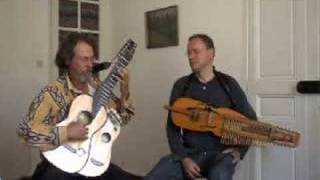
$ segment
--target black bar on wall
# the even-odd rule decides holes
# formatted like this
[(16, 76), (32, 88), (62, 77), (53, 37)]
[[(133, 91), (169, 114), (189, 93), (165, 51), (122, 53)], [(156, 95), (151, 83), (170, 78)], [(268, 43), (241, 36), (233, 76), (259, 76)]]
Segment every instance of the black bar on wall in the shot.
[(299, 93), (306, 94), (320, 94), (320, 81), (299, 81), (297, 85), (297, 90)]

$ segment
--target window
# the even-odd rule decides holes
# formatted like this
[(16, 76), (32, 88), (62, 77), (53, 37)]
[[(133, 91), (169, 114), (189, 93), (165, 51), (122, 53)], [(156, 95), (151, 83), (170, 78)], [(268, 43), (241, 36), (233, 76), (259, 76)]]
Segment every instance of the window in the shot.
[[(58, 4), (59, 11), (58, 18), (58, 28), (59, 44), (72, 32), (79, 32), (88, 34), (93, 37), (95, 41), (97, 46), (97, 50), (99, 50), (99, 0), (59, 0), (59, 6)], [(99, 51), (98, 54), (99, 56)]]

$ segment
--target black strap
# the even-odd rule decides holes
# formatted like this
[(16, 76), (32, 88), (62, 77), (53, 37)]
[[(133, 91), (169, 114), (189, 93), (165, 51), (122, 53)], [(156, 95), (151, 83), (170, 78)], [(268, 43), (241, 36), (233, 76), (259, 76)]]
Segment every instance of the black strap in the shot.
[(181, 94), (182, 97), (186, 96), (186, 92), (189, 88), (191, 83), (191, 81), (194, 75), (194, 73), (190, 73), (192, 74), (188, 75), (187, 80), (183, 87)]
[(227, 95), (228, 96), (231, 103), (231, 105), (233, 109), (235, 108), (237, 103), (236, 102), (235, 98), (233, 98), (231, 91), (231, 90), (228, 79), (227, 79), (226, 75), (220, 72), (215, 70), (215, 67), (213, 67), (213, 71), (220, 85)]

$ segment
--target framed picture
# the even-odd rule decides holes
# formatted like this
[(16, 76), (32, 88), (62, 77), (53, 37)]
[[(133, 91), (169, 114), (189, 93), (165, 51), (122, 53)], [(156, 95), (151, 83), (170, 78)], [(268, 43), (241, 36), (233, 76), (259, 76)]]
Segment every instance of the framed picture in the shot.
[(172, 46), (177, 46), (178, 44), (178, 25), (177, 6), (172, 6), (164, 8), (163, 8), (151, 11), (149, 11), (145, 13), (146, 33), (146, 40), (147, 48), (158, 48)]

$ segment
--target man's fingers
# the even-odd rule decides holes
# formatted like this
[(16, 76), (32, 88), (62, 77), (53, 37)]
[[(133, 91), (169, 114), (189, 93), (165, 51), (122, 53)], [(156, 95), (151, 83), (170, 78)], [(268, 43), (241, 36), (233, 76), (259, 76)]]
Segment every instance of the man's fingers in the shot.
[(221, 153), (226, 154), (231, 154), (233, 158), (232, 163), (234, 164), (239, 162), (240, 160), (240, 155), (239, 151), (232, 149), (233, 148), (229, 148), (225, 150)]
[(227, 154), (233, 152), (233, 150), (229, 148), (230, 149), (227, 149), (222, 152), (223, 154)]
[(192, 173), (189, 171), (187, 171), (187, 177), (191, 178), (189, 179), (194, 179), (196, 177), (193, 177)]
[(240, 163), (237, 163), (235, 169), (239, 170), (240, 168)]
[(189, 179), (195, 179), (197, 177), (196, 174), (195, 174), (191, 171), (189, 171), (188, 176), (189, 177), (191, 178)]
[(232, 163), (234, 164), (239, 162), (241, 160), (239, 159), (234, 157)]
[(234, 163), (234, 164), (239, 162), (240, 160), (240, 153), (238, 152), (234, 152), (233, 154), (232, 152), (233, 160), (232, 162)]
[(201, 176), (201, 174), (199, 172), (195, 171), (193, 171), (192, 174), (192, 178), (202, 177)]
[(120, 73), (115, 73), (114, 79), (115, 77), (119, 82), (122, 78), (122, 77)]
[(186, 158), (182, 160), (182, 163), (186, 174), (189, 178), (193, 179), (199, 177), (201, 177), (200, 168), (191, 158)]
[(123, 76), (124, 75), (128, 74), (128, 72), (129, 72), (127, 68), (123, 68), (125, 69), (121, 69), (120, 72)]
[(197, 176), (197, 177), (201, 176), (200, 170), (201, 171), (200, 167), (196, 164), (194, 164), (194, 171)]
[(128, 76), (129, 71), (125, 68), (126, 69), (121, 69), (117, 72), (117, 76), (121, 77), (119, 78), (124, 78)]
[(200, 177), (201, 176), (200, 171), (200, 167), (198, 165), (194, 164), (190, 170), (191, 174), (192, 174), (192, 178)]

